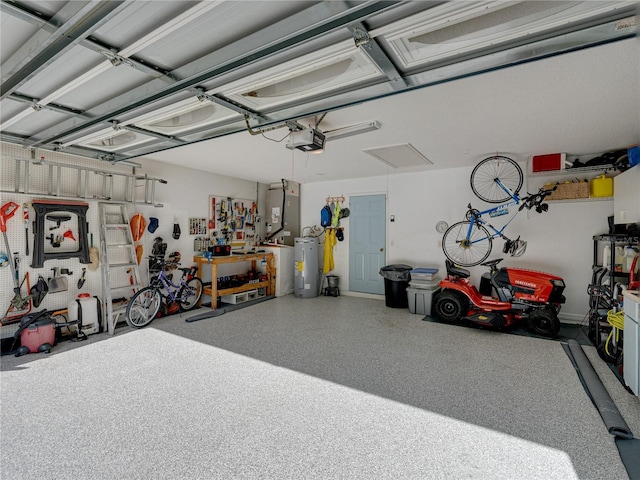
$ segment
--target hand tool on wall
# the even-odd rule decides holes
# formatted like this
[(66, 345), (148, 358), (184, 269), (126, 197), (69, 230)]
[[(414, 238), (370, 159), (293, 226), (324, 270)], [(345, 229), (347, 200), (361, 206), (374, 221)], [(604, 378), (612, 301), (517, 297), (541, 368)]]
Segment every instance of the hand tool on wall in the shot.
[(82, 268), (82, 273), (80, 278), (78, 281), (77, 285), (78, 289), (81, 289), (85, 282), (85, 280), (86, 268)]
[(19, 267), (21, 260), (18, 252), (14, 252), (14, 262), (15, 274), (16, 282), (19, 282), (19, 276), (20, 278), (19, 271)]
[(71, 220), (71, 216), (69, 215), (61, 215), (50, 214), (46, 215), (46, 220), (52, 221), (56, 223), (56, 227), (50, 227), (49, 230), (53, 230), (59, 228), (62, 222)]
[[(19, 207), (15, 202), (8, 202), (1, 207), (0, 214), (0, 230), (3, 235), (7, 256), (9, 256), (11, 251), (6, 233), (7, 229), (7, 221), (13, 217)], [(15, 264), (9, 258), (9, 263), (11, 270), (12, 279), (14, 283), (14, 294), (19, 297), (20, 294), (20, 288), (18, 280), (16, 276)]]
[(39, 275), (38, 280), (34, 286), (30, 288), (29, 292), (32, 298), (33, 304), (36, 308), (39, 307), (42, 301), (48, 292), (49, 289), (47, 283), (41, 275)]
[(58, 234), (54, 237), (53, 233), (48, 236), (44, 238), (48, 240), (49, 240), (51, 245), (56, 248), (57, 248), (61, 247), (62, 241), (63, 243), (64, 237), (63, 236)]
[(67, 278), (59, 276), (59, 268), (54, 266), (51, 270), (53, 271), (53, 277), (49, 279), (49, 292), (54, 293), (68, 290), (68, 282)]
[(29, 272), (27, 272), (18, 287), (18, 293), (13, 297), (5, 314), (0, 321), (0, 327), (2, 323), (15, 318), (19, 318), (31, 311), (32, 305), (32, 295), (30, 294), (25, 297), (21, 296), (21, 289), (26, 280), (27, 286), (27, 292), (30, 292), (30, 287)]
[(29, 256), (29, 239), (28, 235), (29, 215), (29, 207), (27, 203), (26, 203), (24, 204), (23, 205), (23, 218), (25, 230), (25, 255)]

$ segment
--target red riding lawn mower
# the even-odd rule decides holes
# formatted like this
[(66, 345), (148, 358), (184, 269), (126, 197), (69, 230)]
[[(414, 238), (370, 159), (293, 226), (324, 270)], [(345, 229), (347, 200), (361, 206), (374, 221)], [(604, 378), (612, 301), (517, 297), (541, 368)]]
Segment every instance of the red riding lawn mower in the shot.
[(557, 276), (531, 270), (511, 268), (497, 268), (497, 264), (503, 259), (495, 259), (481, 264), (489, 267), (490, 271), (483, 274), (481, 278), (480, 290), (469, 283), (470, 271), (454, 265), (451, 261), (446, 260), (447, 277), (440, 282), (440, 291), (433, 300), (433, 314), (443, 320), (453, 322), (463, 320), (498, 329), (509, 327), (518, 322), (525, 321), (528, 329), (534, 334), (551, 338), (557, 335), (560, 329), (560, 323), (557, 315), (565, 299), (563, 293), (565, 286), (563, 279)]

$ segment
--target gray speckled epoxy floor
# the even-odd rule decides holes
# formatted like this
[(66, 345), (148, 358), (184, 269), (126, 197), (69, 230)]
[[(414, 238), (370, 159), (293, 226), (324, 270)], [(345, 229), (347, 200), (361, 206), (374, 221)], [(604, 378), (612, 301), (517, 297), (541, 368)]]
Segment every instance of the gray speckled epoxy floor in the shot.
[[(1, 387), (2, 440), (0, 445), (1, 477), (28, 479), (254, 479), (436, 479), (440, 478), (515, 479), (628, 478), (612, 439), (586, 393), (559, 342), (427, 322), (403, 309), (388, 309), (382, 301), (343, 296), (300, 299), (288, 295), (214, 318), (186, 324), (184, 318), (192, 314), (157, 319), (149, 328), (135, 331), (119, 327), (116, 336), (94, 335), (81, 344), (61, 343), (51, 353), (2, 358)], [(627, 393), (589, 347), (584, 348), (602, 378), (634, 432), (640, 431), (638, 398)]]

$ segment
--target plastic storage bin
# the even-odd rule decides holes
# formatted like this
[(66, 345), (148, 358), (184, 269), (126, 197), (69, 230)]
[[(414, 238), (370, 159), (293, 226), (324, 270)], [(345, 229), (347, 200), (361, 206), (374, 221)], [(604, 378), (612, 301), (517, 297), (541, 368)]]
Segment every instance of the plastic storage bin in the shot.
[(228, 304), (238, 304), (243, 303), (249, 300), (248, 293), (243, 291), (242, 293), (238, 293), (234, 294), (224, 295), (220, 297), (221, 301)]
[(407, 294), (408, 307), (411, 314), (431, 315), (432, 303), (433, 296), (440, 288), (430, 289), (421, 289), (409, 288), (406, 290)]
[(402, 264), (390, 265), (381, 268), (379, 273), (383, 276), (385, 287), (385, 303), (387, 307), (394, 308), (408, 308), (408, 303), (406, 290), (409, 285), (410, 273), (413, 267)]
[(411, 280), (416, 281), (421, 281), (430, 282), (437, 279), (437, 274), (439, 270), (438, 268), (415, 268), (410, 272), (411, 276)]

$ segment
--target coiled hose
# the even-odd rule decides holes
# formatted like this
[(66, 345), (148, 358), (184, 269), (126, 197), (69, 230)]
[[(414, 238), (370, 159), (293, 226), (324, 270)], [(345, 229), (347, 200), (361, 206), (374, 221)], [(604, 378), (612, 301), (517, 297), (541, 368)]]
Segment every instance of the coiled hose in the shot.
[(620, 311), (616, 312), (613, 309), (608, 311), (607, 316), (607, 320), (609, 324), (613, 327), (605, 343), (605, 352), (610, 356), (614, 356), (609, 350), (609, 346), (614, 333), (615, 331), (615, 345), (617, 345), (619, 340), (620, 332), (624, 330), (624, 311)]

